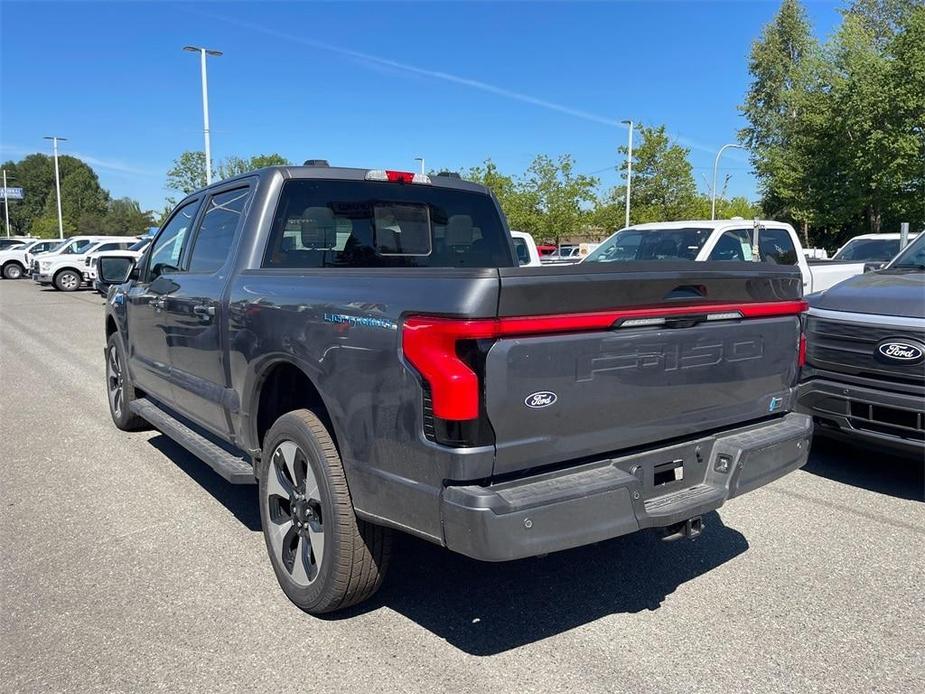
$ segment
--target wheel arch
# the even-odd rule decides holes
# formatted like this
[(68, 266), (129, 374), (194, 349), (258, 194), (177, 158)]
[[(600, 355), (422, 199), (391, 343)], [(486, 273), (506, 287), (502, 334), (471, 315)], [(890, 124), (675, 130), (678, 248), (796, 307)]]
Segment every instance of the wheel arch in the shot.
[(262, 448), (266, 434), (277, 419), (288, 412), (300, 409), (308, 409), (315, 413), (328, 429), (339, 452), (340, 447), (337, 429), (327, 405), (318, 387), (303, 367), (293, 360), (284, 358), (278, 358), (266, 363), (256, 376), (251, 394), (247, 401), (249, 414), (248, 436), (258, 450)]
[(66, 271), (70, 271), (75, 273), (78, 277), (81, 282), (83, 281), (83, 275), (82, 270), (73, 266), (66, 265), (62, 267), (55, 269), (52, 276), (52, 282), (55, 283), (60, 274)]

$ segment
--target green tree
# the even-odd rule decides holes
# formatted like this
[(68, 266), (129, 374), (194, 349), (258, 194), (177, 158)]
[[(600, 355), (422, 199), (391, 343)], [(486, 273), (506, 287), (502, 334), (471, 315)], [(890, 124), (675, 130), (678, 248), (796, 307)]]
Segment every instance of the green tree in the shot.
[(922, 6), (920, 0), (853, 0), (843, 14), (854, 16), (882, 47), (901, 31), (909, 18), (909, 14)]
[(563, 237), (571, 238), (581, 234), (590, 220), (590, 206), (596, 201), (595, 190), (599, 181), (594, 177), (574, 173), (574, 161), (570, 155), (561, 155), (556, 159), (543, 155), (537, 155), (528, 169), (524, 183), (524, 191), (536, 204), (535, 230), (528, 230), (543, 240), (551, 240), (558, 245)]
[[(98, 177), (91, 167), (80, 160), (69, 156), (61, 156), (59, 160), (62, 216), (65, 222), (79, 233), (90, 234), (99, 233), (108, 209), (109, 193), (101, 187)], [(57, 201), (56, 194), (53, 190), (47, 197), (44, 212), (45, 216), (54, 216), (57, 212)]]
[(800, 130), (804, 108), (808, 75), (807, 62), (818, 54), (818, 45), (813, 36), (803, 8), (797, 0), (783, 0), (778, 13), (752, 47), (749, 64), (752, 81), (740, 110), (749, 123), (740, 133), (740, 139), (748, 148), (763, 197), (763, 205), (768, 213), (786, 215), (803, 224), (804, 236), (812, 216), (812, 208), (805, 185), (804, 162), (793, 143)]
[(228, 157), (219, 164), (218, 169), (218, 178), (224, 179), (269, 166), (290, 165), (289, 161), (281, 155), (276, 153), (269, 154), (255, 155), (247, 159), (245, 159), (235, 155)]
[(539, 232), (539, 215), (536, 195), (527, 189), (523, 181), (515, 177), (501, 173), (497, 166), (491, 159), (487, 159), (483, 164), (470, 169), (463, 176), (468, 180), (484, 185), (491, 189), (508, 221), (510, 229), (534, 232)]
[(110, 235), (140, 235), (146, 232), (149, 227), (154, 226), (155, 222), (153, 212), (142, 210), (140, 205), (137, 201), (127, 198), (111, 199), (103, 224), (103, 232)]
[[(167, 172), (166, 188), (187, 195), (206, 186), (205, 156), (203, 151), (183, 151)], [(235, 155), (230, 156), (221, 161), (212, 172), (213, 179), (221, 180), (269, 166), (290, 165), (289, 161), (279, 153), (260, 154), (245, 158)]]
[[(48, 195), (54, 191), (54, 171), (52, 159), (44, 154), (35, 153), (27, 156), (18, 162), (8, 161), (3, 164), (8, 176), (8, 185), (24, 188), (24, 199), (9, 203), (10, 221), (13, 233), (19, 235), (31, 233), (34, 221), (44, 213), (45, 205)], [(56, 225), (55, 236), (57, 235), (57, 221)]]
[[(694, 212), (697, 193), (691, 165), (688, 158), (690, 150), (670, 141), (663, 124), (657, 127), (640, 126), (641, 142), (633, 151), (633, 173), (631, 193), (631, 223), (680, 220), (690, 218)], [(612, 194), (612, 200), (625, 200), (625, 187), (618, 187)], [(627, 150), (624, 146), (619, 149), (625, 157)], [(625, 161), (621, 168), (626, 169)]]
[(186, 195), (205, 187), (207, 183), (205, 160), (205, 154), (201, 151), (184, 151), (174, 162), (172, 167), (168, 170), (166, 186), (169, 190), (174, 190)]

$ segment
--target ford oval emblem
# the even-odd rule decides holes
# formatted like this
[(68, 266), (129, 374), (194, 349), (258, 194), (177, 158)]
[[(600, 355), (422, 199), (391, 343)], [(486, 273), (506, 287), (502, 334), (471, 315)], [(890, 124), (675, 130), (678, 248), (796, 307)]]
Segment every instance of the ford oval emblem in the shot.
[(556, 393), (549, 391), (538, 391), (527, 396), (524, 401), (524, 404), (531, 409), (538, 409), (547, 407), (553, 405), (558, 399)]
[(917, 364), (922, 361), (925, 356), (925, 347), (919, 344), (908, 341), (896, 339), (888, 339), (881, 342), (877, 345), (877, 356), (881, 361), (889, 363)]

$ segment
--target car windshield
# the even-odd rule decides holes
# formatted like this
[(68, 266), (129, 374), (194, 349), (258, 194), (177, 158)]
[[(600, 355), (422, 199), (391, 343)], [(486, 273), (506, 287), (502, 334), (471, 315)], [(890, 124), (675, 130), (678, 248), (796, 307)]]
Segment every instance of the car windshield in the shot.
[(67, 242), (65, 241), (61, 241), (47, 248), (45, 252), (56, 252), (62, 248)]
[(834, 256), (833, 260), (856, 261), (887, 261), (893, 258), (899, 250), (899, 239), (861, 239), (857, 238), (850, 241)]
[(65, 255), (70, 254), (80, 254), (85, 252), (93, 245), (94, 245), (100, 242), (87, 239), (83, 239), (79, 240), (75, 240), (62, 250), (61, 253)]
[(904, 269), (902, 268), (925, 269), (925, 233), (922, 233), (908, 246), (903, 250), (889, 266), (891, 269), (896, 268)]
[(625, 229), (618, 232), (605, 241), (595, 250), (587, 256), (583, 262), (612, 262), (646, 260), (694, 260), (711, 234), (711, 230), (702, 228), (678, 228), (676, 229), (655, 229), (651, 230)]
[(133, 251), (142, 251), (150, 243), (150, 239), (146, 238), (138, 241), (134, 244), (127, 249)]

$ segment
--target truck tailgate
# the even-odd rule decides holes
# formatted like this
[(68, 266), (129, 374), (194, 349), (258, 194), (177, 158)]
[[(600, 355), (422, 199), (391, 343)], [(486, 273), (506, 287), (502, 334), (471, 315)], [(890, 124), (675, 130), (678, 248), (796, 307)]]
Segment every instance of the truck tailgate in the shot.
[[(791, 389), (797, 382), (801, 324), (797, 314), (753, 318), (710, 320), (670, 320), (664, 325), (636, 327), (619, 323), (603, 329), (504, 337), (495, 341), (486, 355), (484, 391), (486, 413), (496, 436), (495, 475), (635, 448), (751, 421), (790, 409)], [(644, 268), (622, 273), (563, 273), (554, 281), (520, 273), (502, 280), (501, 313), (523, 314), (529, 305), (530, 286), (536, 281), (544, 289), (556, 283), (561, 291), (544, 303), (591, 312), (622, 305), (633, 311), (687, 311), (693, 306), (772, 305), (800, 298), (800, 277), (789, 268), (750, 264), (747, 269), (678, 268)]]
[(496, 435), (496, 474), (659, 442), (757, 419), (790, 408), (790, 387), (795, 383), (800, 325), (796, 315), (771, 318), (707, 323), (676, 329), (635, 328), (601, 332), (502, 339), (493, 344), (486, 361), (486, 409)]

